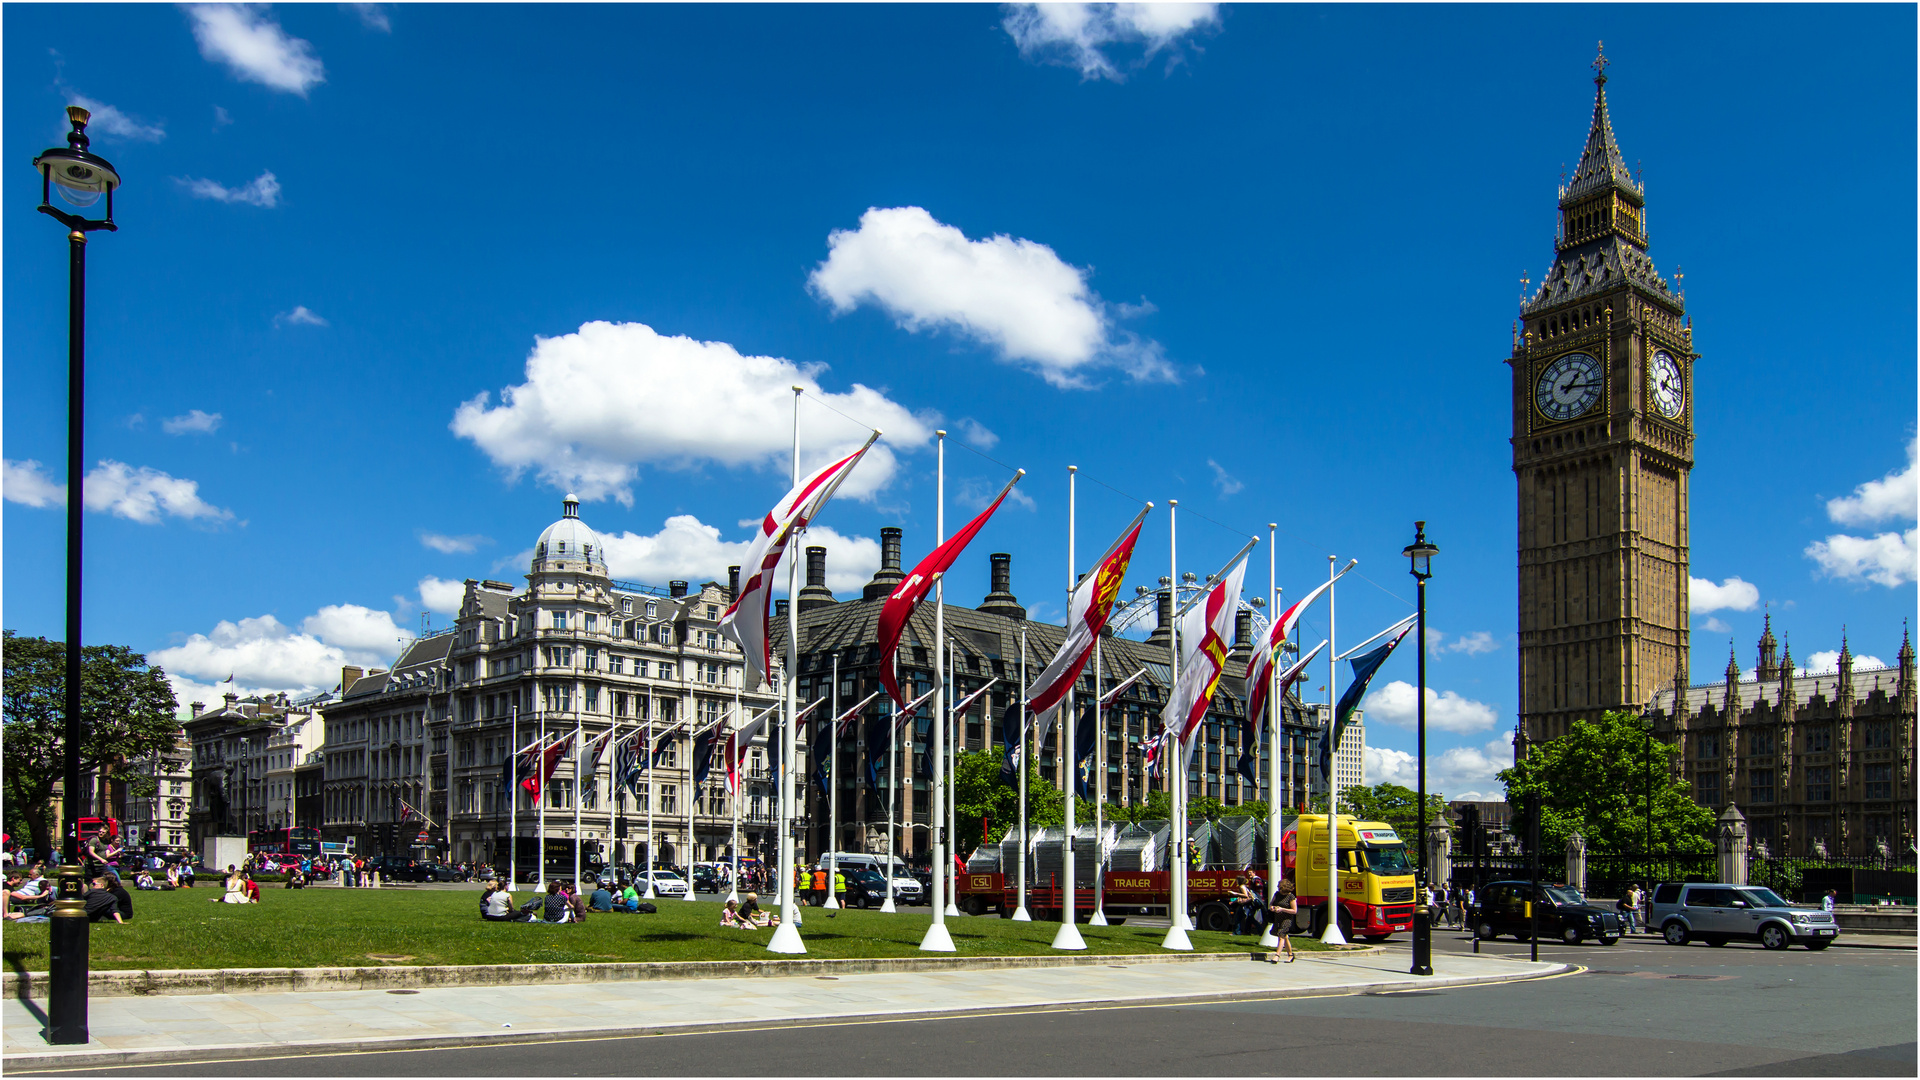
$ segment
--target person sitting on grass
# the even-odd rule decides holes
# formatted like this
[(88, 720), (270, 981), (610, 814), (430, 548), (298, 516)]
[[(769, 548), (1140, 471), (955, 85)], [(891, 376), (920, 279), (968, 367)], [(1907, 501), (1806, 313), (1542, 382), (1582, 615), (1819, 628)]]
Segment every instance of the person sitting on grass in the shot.
[(509, 921), (513, 918), (512, 897), (511, 892), (497, 879), (488, 882), (481, 897), (481, 915), (485, 921)]
[(559, 880), (555, 880), (547, 882), (547, 893), (542, 902), (542, 912), (544, 920), (549, 923), (563, 923), (571, 921), (571, 907)]
[(740, 905), (738, 901), (729, 899), (725, 902), (720, 921), (721, 928), (733, 928), (746, 929), (751, 928), (751, 924), (741, 918), (739, 911)]
[(42, 892), (27, 889), (27, 874), (15, 868), (6, 874), (4, 894), (0, 894), (0, 917), (7, 921), (36, 922), (47, 921), (51, 911), (50, 896)]
[(640, 901), (640, 896), (630, 881), (621, 891), (615, 910), (620, 910), (630, 913), (637, 912)]
[(242, 888), (250, 903), (259, 903), (261, 899), (259, 885), (254, 881), (252, 871), (243, 871), (241, 876), (243, 880)]
[(169, 863), (165, 870), (166, 887), (170, 890), (177, 890), (181, 885), (180, 867), (176, 864)]
[(778, 917), (763, 910), (758, 903), (757, 894), (751, 892), (746, 895), (745, 901), (739, 906), (738, 915), (742, 920), (756, 927), (767, 927), (778, 923)]
[(591, 910), (601, 912), (611, 912), (613, 908), (613, 896), (604, 883), (599, 883), (591, 895), (589, 906)]
[(136, 874), (135, 881), (135, 888), (144, 891), (154, 891), (158, 889), (150, 871), (143, 869)]
[(101, 922), (109, 920), (122, 924), (125, 920), (122, 914), (120, 900), (110, 886), (110, 879), (103, 874), (92, 881), (92, 886), (84, 897), (86, 915), (90, 922)]
[(246, 883), (240, 872), (233, 866), (229, 865), (223, 894), (212, 898), (212, 903), (242, 904), (251, 903), (251, 898), (247, 895), (245, 887)]

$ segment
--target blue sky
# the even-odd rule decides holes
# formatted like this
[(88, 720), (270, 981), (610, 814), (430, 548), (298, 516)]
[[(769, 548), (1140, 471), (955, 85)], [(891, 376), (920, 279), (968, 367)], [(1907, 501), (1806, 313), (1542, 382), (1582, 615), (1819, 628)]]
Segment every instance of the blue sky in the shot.
[[(1850, 630), (1854, 652), (1891, 660), (1914, 604), (1915, 10), (1909, 6), (679, 7), (675, 6), (6, 6), (4, 111), (10, 182), (5, 240), (5, 626), (27, 634), (62, 635), (65, 256), (26, 162), (61, 136), (63, 104), (94, 106), (94, 147), (124, 173), (117, 232), (89, 245), (88, 638), (146, 649), (196, 695), (231, 672), (245, 689), (328, 687), (342, 662), (384, 662), (426, 609), (439, 627), (461, 578), (520, 580), (530, 544), (575, 487), (624, 578), (720, 576), (786, 478), (789, 386), (798, 375), (836, 408), (888, 430), (883, 451), (821, 522), (842, 593), (874, 566), (880, 527), (902, 524), (910, 560), (933, 542), (935, 426), (949, 428), (949, 527), (1021, 465), (1031, 475), (951, 579), (956, 601), (985, 594), (987, 551), (1014, 551), (1016, 593), (1058, 618), (1065, 585), (1065, 466), (1078, 464), (1082, 568), (1145, 500), (1181, 499), (1181, 569), (1204, 574), (1275, 520), (1280, 584), (1296, 597), (1325, 575), (1328, 553), (1362, 562), (1338, 596), (1342, 640), (1355, 641), (1412, 609), (1402, 548), (1421, 517), (1442, 549), (1430, 593), (1436, 787), (1486, 791), (1514, 720), (1516, 592), (1507, 356), (1525, 270), (1537, 281), (1551, 254), (1556, 181), (1578, 158), (1591, 108), (1594, 41), (1607, 40), (1613, 123), (1627, 158), (1644, 164), (1655, 263), (1671, 280), (1682, 267), (1699, 361), (1691, 509), (1695, 679), (1716, 677), (1731, 637), (1747, 666), (1766, 610), (1804, 665)], [(1406, 775), (1411, 692), (1369, 704), (1376, 777)], [(859, 439), (859, 426), (810, 401), (802, 415), (809, 458)], [(1133, 580), (1166, 574), (1165, 514), (1154, 514)], [(1376, 682), (1414, 678), (1405, 653)], [(1248, 584), (1266, 588), (1264, 545)]]

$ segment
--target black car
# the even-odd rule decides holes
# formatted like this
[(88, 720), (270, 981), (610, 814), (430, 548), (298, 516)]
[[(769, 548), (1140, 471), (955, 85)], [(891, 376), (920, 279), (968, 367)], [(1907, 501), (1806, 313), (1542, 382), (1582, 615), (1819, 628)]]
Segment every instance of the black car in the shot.
[(427, 882), (437, 880), (434, 864), (400, 857), (377, 856), (365, 859), (368, 872), (378, 874), (381, 882)]
[(876, 908), (882, 905), (887, 897), (887, 884), (885, 878), (874, 869), (842, 871), (846, 881), (845, 906), (859, 908)]
[[(1472, 916), (1473, 932), (1482, 940), (1491, 940), (1506, 933), (1522, 941), (1529, 940), (1535, 924), (1542, 939), (1557, 938), (1569, 945), (1592, 939), (1609, 946), (1619, 942), (1624, 928), (1616, 911), (1589, 903), (1575, 890), (1565, 886), (1540, 885), (1536, 894), (1532, 885), (1525, 881), (1496, 881), (1481, 889)], [(1529, 919), (1527, 900), (1534, 899), (1533, 917)]]

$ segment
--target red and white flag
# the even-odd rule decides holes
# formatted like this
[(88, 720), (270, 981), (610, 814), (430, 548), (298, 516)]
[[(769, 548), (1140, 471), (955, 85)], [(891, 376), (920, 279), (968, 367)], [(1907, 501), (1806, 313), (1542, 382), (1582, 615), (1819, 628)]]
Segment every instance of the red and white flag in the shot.
[(766, 514), (742, 564), (747, 574), (739, 593), (720, 620), (720, 632), (743, 649), (745, 689), (751, 693), (763, 684), (771, 667), (770, 642), (767, 631), (774, 572), (791, 541), (823, 507), (880, 435), (876, 430), (859, 450), (831, 463), (803, 479)]
[(530, 797), (537, 800), (556, 770), (563, 755), (573, 741), (571, 737), (562, 738), (556, 737), (541, 751), (536, 751), (538, 764), (534, 767), (532, 774), (521, 781), (521, 787), (529, 792)]
[(893, 719), (894, 728), (897, 730), (906, 723), (913, 719), (919, 707), (931, 698), (935, 694), (935, 689), (929, 689), (901, 708), (895, 715)]
[(1061, 646), (1029, 692), (1026, 709), (1038, 726), (1039, 738), (1044, 741), (1057, 710), (1081, 674), (1110, 615), (1114, 600), (1124, 579), (1145, 518), (1153, 504), (1145, 506), (1115, 544), (1072, 593), (1066, 625), (1067, 635)]
[(1182, 768), (1192, 751), (1191, 736), (1204, 718), (1223, 672), (1246, 565), (1245, 559), (1237, 559), (1232, 569), (1207, 591), (1202, 601), (1194, 603), (1180, 619), (1179, 628), (1183, 655), (1178, 688), (1163, 710), (1163, 724), (1177, 736)]
[(728, 793), (737, 793), (739, 789), (741, 764), (752, 741), (760, 736), (766, 729), (769, 718), (780, 707), (776, 705), (761, 712), (745, 725), (728, 733), (724, 753)]
[(904, 696), (899, 686), (894, 660), (908, 618), (933, 587), (935, 577), (947, 571), (1005, 499), (1015, 483), (1024, 475), (1024, 470), (1018, 470), (996, 499), (969, 523), (925, 557), (887, 598), (878, 619), (878, 632), (880, 678), (896, 708), (903, 704)]
[(1304, 598), (1290, 606), (1271, 624), (1264, 647), (1257, 649), (1250, 659), (1246, 674), (1249, 697), (1247, 714), (1250, 719), (1258, 719), (1264, 706), (1268, 689), (1267, 675), (1282, 645), (1291, 638), (1294, 629), (1307, 608), (1333, 585), (1347, 571), (1343, 569), (1330, 580), (1318, 586)]

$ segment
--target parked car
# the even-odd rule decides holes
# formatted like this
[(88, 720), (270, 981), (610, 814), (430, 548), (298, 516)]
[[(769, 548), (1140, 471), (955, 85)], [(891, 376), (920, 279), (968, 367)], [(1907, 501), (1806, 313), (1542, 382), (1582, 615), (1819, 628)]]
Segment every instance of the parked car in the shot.
[[(688, 892), (688, 882), (673, 870), (653, 870), (649, 872), (654, 893), (658, 896), (685, 896)], [(635, 885), (644, 893), (645, 878)]]
[(863, 869), (843, 873), (847, 884), (844, 901), (847, 906), (863, 909), (877, 907), (884, 903), (886, 896), (886, 885), (884, 877), (877, 870)]
[(1653, 891), (1649, 921), (1670, 945), (1684, 945), (1696, 937), (1712, 946), (1721, 946), (1730, 940), (1754, 940), (1771, 950), (1783, 950), (1798, 942), (1814, 952), (1827, 948), (1838, 936), (1838, 926), (1832, 914), (1820, 909), (1793, 905), (1766, 887), (1712, 883), (1660, 883)]
[[(1537, 894), (1529, 881), (1495, 881), (1481, 890), (1471, 918), (1475, 936), (1488, 941), (1506, 933), (1522, 941), (1528, 940), (1536, 927), (1541, 939), (1557, 938), (1569, 945), (1592, 939), (1609, 946), (1617, 943), (1623, 934), (1623, 923), (1617, 912), (1588, 902), (1575, 890), (1566, 886), (1540, 885)], [(1526, 902), (1534, 901), (1534, 913), (1530, 919)]]
[(381, 882), (424, 882), (436, 880), (433, 864), (397, 856), (373, 856), (365, 860), (369, 872), (378, 874)]

